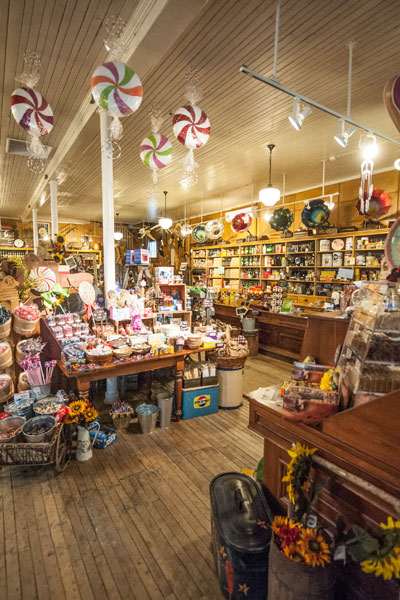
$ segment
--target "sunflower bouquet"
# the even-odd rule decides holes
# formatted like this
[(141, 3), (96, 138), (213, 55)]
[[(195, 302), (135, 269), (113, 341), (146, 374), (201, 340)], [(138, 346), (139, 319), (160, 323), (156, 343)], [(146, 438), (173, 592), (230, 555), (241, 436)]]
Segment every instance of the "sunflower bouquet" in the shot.
[(327, 542), (317, 529), (308, 528), (299, 523), (287, 517), (276, 516), (273, 521), (272, 528), (276, 544), (284, 555), (291, 560), (298, 563), (302, 563), (314, 567), (324, 567), (331, 562), (331, 551)]
[(95, 409), (90, 402), (83, 400), (78, 400), (70, 403), (68, 407), (70, 412), (65, 416), (64, 421), (67, 424), (77, 424), (84, 427), (88, 427), (89, 423), (97, 419), (98, 413)]

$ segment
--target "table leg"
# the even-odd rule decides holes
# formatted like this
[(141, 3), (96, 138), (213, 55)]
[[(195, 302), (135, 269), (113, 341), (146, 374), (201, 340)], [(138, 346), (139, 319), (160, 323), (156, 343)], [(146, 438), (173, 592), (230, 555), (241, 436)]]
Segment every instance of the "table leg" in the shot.
[(178, 360), (176, 364), (175, 377), (175, 397), (176, 407), (175, 414), (177, 422), (181, 421), (182, 413), (182, 409), (181, 411), (182, 403), (182, 384), (183, 378), (184, 360)]
[(89, 399), (90, 381), (82, 381), (78, 379), (77, 380), (77, 384), (79, 395), (79, 399), (83, 400), (87, 400)]

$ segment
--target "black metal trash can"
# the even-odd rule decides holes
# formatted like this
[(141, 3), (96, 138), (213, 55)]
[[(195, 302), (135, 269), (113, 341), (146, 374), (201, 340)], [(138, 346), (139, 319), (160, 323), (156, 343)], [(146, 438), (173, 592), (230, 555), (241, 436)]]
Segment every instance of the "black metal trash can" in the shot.
[(271, 533), (272, 513), (258, 484), (251, 478), (242, 474), (233, 472), (218, 475), (210, 482), (210, 493), (212, 512), (211, 520), (213, 553), (222, 592), (225, 598), (229, 600), (266, 600), (268, 595), (268, 562)]

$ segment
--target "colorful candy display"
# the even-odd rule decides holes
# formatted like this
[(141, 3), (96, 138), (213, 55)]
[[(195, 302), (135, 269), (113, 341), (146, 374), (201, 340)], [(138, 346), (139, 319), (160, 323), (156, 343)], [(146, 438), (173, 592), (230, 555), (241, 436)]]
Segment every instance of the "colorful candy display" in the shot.
[(40, 93), (30, 88), (25, 87), (23, 88), (18, 88), (11, 94), (11, 108), (12, 114), (17, 123), (35, 137), (47, 134), (52, 130), (54, 122), (53, 112), (50, 106), (46, 100)]
[(56, 361), (55, 360), (44, 362), (45, 369), (44, 373), (41, 363), (39, 355), (34, 356), (26, 356), (24, 360), (20, 362), (20, 366), (27, 375), (29, 382), (31, 386), (42, 386), (50, 383), (53, 371), (56, 365)]
[(26, 306), (24, 305), (18, 306), (20, 307), (15, 308), (14, 313), (16, 315), (20, 318), (24, 320), (31, 321), (35, 321), (39, 320), (40, 316), (40, 312), (36, 304)]
[(33, 282), (33, 288), (41, 293), (50, 291), (54, 286), (56, 282), (56, 276), (54, 272), (49, 268), (44, 266), (40, 266), (32, 269), (30, 275), (30, 277)]
[(153, 170), (164, 168), (164, 167), (169, 165), (172, 159), (172, 147), (171, 143), (165, 135), (154, 133), (145, 138), (142, 142), (140, 148), (140, 158), (145, 165)]
[(186, 105), (178, 109), (175, 114), (172, 121), (174, 134), (178, 140), (180, 142), (188, 148), (193, 149), (198, 148), (206, 144), (210, 135), (210, 122), (205, 112), (196, 105)]
[(122, 117), (130, 115), (138, 109), (142, 101), (143, 94), (143, 90), (140, 78), (128, 65), (119, 61), (104, 63), (96, 69), (92, 77), (91, 88), (93, 97), (98, 106), (104, 109), (112, 116)]

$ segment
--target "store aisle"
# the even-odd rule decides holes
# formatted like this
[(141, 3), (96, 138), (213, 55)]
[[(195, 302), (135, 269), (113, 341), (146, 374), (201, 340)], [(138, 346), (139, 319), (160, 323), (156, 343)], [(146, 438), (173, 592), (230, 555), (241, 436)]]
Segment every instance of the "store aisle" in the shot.
[[(2, 511), (0, 526), (0, 589), (4, 600), (120, 599), (153, 600), (220, 600), (221, 596), (210, 549), (208, 485), (212, 477), (220, 472), (256, 466), (263, 451), (263, 440), (248, 430), (248, 405), (246, 401), (241, 409), (172, 424), (168, 430), (158, 430), (151, 436), (121, 434), (117, 443), (105, 451), (95, 451), (93, 459), (87, 463), (74, 463), (61, 475), (54, 477), (52, 470), (26, 471), (4, 469), (0, 471), (0, 504)], [(245, 370), (245, 392), (263, 385), (279, 383), (290, 373), (290, 365), (274, 360), (257, 357), (248, 361)]]

